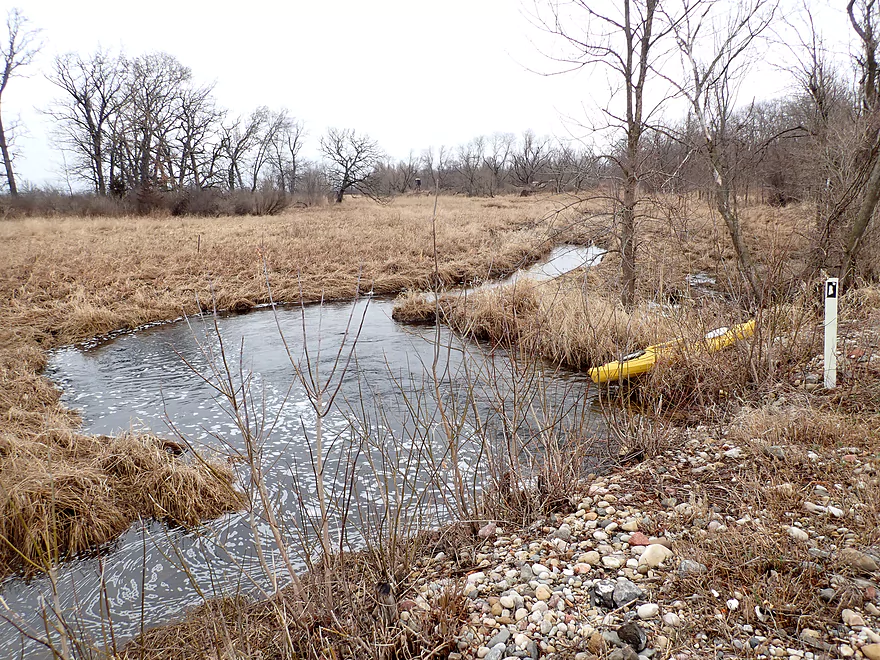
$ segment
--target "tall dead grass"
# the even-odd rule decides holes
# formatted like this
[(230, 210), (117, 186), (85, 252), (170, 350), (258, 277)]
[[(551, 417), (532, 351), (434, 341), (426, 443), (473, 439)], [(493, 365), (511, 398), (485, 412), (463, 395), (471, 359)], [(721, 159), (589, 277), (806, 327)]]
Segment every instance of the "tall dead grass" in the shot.
[(460, 333), (507, 347), (515, 346), (524, 352), (541, 357), (554, 363), (577, 369), (589, 368), (669, 336), (676, 322), (645, 305), (629, 312), (590, 283), (590, 277), (572, 275), (548, 282), (519, 281), (511, 285), (474, 291), (465, 296), (440, 300), (445, 320)]
[(30, 574), (46, 571), (59, 559), (95, 549), (118, 536), (141, 516), (191, 527), (208, 518), (213, 518), (238, 507), (242, 501), (233, 488), (233, 473), (228, 467), (196, 460), (178, 458), (179, 448), (153, 436), (122, 435), (118, 437), (86, 436), (59, 429), (31, 438), (23, 438), (7, 433), (0, 435), (0, 492), (3, 496), (0, 508), (0, 575), (15, 572)]

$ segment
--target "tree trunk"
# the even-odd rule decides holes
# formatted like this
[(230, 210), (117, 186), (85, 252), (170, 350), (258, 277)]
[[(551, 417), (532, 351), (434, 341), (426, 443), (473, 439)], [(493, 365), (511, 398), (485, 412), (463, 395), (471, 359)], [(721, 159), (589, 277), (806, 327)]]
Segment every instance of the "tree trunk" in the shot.
[(345, 188), (340, 187), (340, 188), (337, 193), (335, 199), (336, 203), (342, 203), (344, 194)]
[(844, 261), (839, 274), (843, 286), (847, 286), (851, 280), (856, 260), (861, 246), (861, 242), (880, 199), (880, 158), (876, 158), (870, 176), (865, 186), (865, 192), (856, 218), (848, 236), (845, 250)]
[(763, 293), (757, 278), (750, 252), (743, 238), (738, 215), (730, 206), (730, 192), (723, 183), (716, 169), (716, 183), (715, 196), (717, 209), (726, 223), (737, 257), (740, 268), (747, 281), (756, 300), (760, 301)]
[(5, 130), (2, 123), (2, 118), (0, 118), (0, 150), (5, 168), (9, 191), (12, 196), (17, 196), (18, 193), (11, 158), (9, 151), (5, 134)]
[(634, 304), (636, 277), (636, 252), (635, 219), (637, 198), (636, 194), (637, 180), (632, 174), (627, 174), (624, 181), (623, 204), (621, 210), (621, 225), (620, 236), (622, 284), (621, 301), (625, 309), (630, 310)]

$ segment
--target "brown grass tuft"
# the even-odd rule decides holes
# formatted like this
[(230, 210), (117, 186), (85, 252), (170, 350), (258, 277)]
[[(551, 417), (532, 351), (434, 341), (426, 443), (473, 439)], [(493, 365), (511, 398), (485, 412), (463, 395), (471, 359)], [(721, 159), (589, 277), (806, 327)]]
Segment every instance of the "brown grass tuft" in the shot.
[(3, 467), (0, 477), (0, 491), (4, 495), (0, 518), (0, 574), (19, 572), (30, 574), (48, 569), (57, 560), (94, 549), (114, 539), (142, 515), (188, 526), (237, 508), (242, 502), (232, 487), (233, 473), (225, 466), (177, 458), (164, 449), (166, 442), (151, 436), (122, 435), (116, 438), (83, 436), (64, 431), (54, 431), (36, 440), (22, 440), (6, 434), (0, 438)]
[(456, 638), (468, 613), (464, 597), (452, 581), (429, 601), (417, 596), (413, 588), (418, 572), (410, 573), (402, 580), (387, 583), (376, 571), (366, 552), (340, 557), (343, 563), (330, 573), (311, 573), (304, 576), (302, 592), (289, 587), (270, 599), (255, 601), (241, 597), (212, 600), (190, 611), (184, 621), (152, 629), (133, 640), (122, 650), (121, 657), (139, 660), (199, 660), (207, 655), (220, 657), (321, 659), (328, 658), (394, 658), (445, 657), (455, 649)]

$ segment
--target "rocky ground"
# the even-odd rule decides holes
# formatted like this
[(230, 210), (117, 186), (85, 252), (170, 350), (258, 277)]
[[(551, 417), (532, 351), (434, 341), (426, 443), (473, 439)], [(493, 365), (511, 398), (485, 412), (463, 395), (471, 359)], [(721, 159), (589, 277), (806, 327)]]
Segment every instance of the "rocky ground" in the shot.
[(417, 597), (400, 603), (401, 618), (417, 626), (419, 617), (451, 589), (460, 590), (467, 604), (467, 619), (450, 659), (557, 658), (630, 660), (656, 658), (880, 658), (880, 633), (878, 495), (879, 454), (871, 441), (859, 448), (763, 442), (740, 431), (699, 428), (682, 432), (675, 449), (637, 465), (591, 481), (565, 514), (554, 514), (531, 528), (513, 530), (489, 522), (479, 531), (480, 544), (452, 559), (441, 552), (425, 564)]

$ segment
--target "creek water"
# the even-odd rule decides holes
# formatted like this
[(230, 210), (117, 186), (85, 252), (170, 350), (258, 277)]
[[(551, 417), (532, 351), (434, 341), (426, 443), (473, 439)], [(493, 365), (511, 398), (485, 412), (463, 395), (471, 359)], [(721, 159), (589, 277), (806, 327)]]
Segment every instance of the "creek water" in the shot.
[[(314, 548), (310, 525), (319, 511), (313, 464), (317, 430), (313, 379), (323, 385), (321, 435), (326, 456), (324, 487), (331, 502), (349, 501), (345, 516), (334, 506), (330, 519), (332, 535), (356, 547), (378, 530), (377, 521), (399, 509), (410, 528), (431, 527), (447, 518), (457, 476), (470, 497), (477, 497), (487, 475), (506, 455), (534, 456), (548, 437), (598, 432), (601, 425), (587, 376), (509, 357), (504, 351), (462, 341), (444, 328), (402, 325), (391, 320), (392, 301), (365, 298), (351, 303), (260, 309), (247, 314), (197, 317), (120, 334), (105, 341), (53, 352), (46, 373), (62, 387), (64, 404), (81, 412), (84, 432), (107, 435), (132, 430), (185, 439), (199, 453), (231, 462), (241, 489), (251, 490), (253, 470), (241, 457), (253, 448), (274, 511), (290, 534), (288, 550), (297, 570)], [(287, 572), (258, 502), (189, 531), (159, 523), (136, 523), (125, 535), (97, 553), (61, 563), (54, 578), (7, 579), (1, 589), (9, 621), (0, 624), (0, 657), (51, 657), (18, 630), (22, 626), (44, 639), (46, 618), (52, 621), (53, 592), (73, 633), (100, 648), (120, 644), (143, 629), (181, 617), (185, 610), (211, 597), (269, 591), (274, 578), (284, 583)], [(529, 269), (540, 280), (596, 261), (597, 252), (563, 246), (546, 262)], [(246, 442), (232, 404), (246, 404), (250, 442)]]

